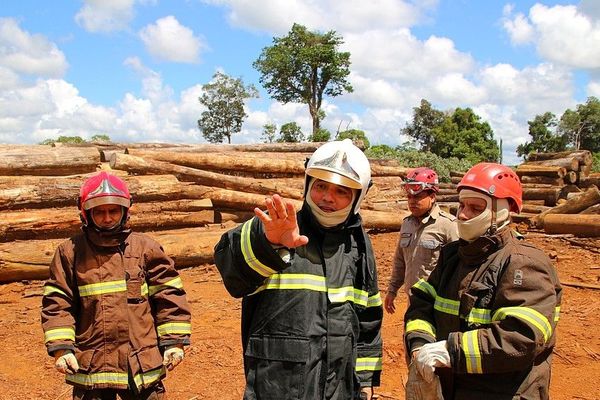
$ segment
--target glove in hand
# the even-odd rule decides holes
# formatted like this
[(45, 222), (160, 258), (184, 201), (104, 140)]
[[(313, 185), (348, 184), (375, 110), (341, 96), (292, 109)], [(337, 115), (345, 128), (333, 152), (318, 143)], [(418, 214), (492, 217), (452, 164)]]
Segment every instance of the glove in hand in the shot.
[(55, 359), (55, 368), (60, 372), (64, 374), (73, 374), (78, 371), (79, 367), (77, 360), (74, 354), (70, 352), (67, 352), (61, 355), (57, 355)]
[(184, 352), (183, 348), (177, 347), (172, 347), (165, 350), (163, 357), (163, 365), (170, 371), (172, 370), (179, 364), (183, 361), (184, 357)]
[(417, 353), (414, 362), (419, 373), (426, 382), (431, 382), (434, 377), (434, 372), (436, 367), (450, 367), (451, 365), (450, 357), (446, 345), (446, 340), (436, 342), (423, 345)]
[(408, 377), (405, 388), (405, 400), (443, 400), (441, 385), (439, 377), (434, 375), (431, 382), (426, 382), (417, 370), (415, 361), (410, 363), (409, 368)]

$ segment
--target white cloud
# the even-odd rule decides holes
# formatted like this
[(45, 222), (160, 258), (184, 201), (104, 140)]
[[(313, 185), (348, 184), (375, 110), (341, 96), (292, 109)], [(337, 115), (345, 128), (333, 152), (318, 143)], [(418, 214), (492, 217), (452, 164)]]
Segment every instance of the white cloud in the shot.
[(588, 84), (587, 88), (587, 92), (589, 96), (594, 96), (600, 98), (600, 81), (592, 81)]
[(516, 45), (520, 45), (530, 43), (534, 37), (534, 30), (526, 16), (521, 13), (512, 16), (513, 6), (509, 4), (504, 7), (503, 14), (502, 25), (509, 35), (511, 42)]
[[(0, 67), (4, 67), (17, 74), (22, 74), (37, 75), (47, 77), (59, 77), (64, 74), (68, 66), (64, 55), (56, 46), (41, 35), (32, 35), (20, 28), (16, 20), (9, 18), (0, 18)], [(10, 72), (1, 73), (8, 78), (14, 83), (15, 79), (8, 76)]]
[(192, 63), (199, 62), (200, 51), (206, 47), (202, 40), (194, 35), (192, 30), (180, 24), (176, 18), (172, 16), (168, 16), (157, 20), (154, 24), (148, 25), (140, 31), (139, 35), (149, 53), (159, 59), (173, 62)]
[(118, 31), (126, 29), (134, 16), (134, 12), (133, 7), (136, 0), (84, 0), (84, 4), (75, 17), (75, 21), (86, 30), (92, 32), (99, 32), (106, 33), (114, 31)]

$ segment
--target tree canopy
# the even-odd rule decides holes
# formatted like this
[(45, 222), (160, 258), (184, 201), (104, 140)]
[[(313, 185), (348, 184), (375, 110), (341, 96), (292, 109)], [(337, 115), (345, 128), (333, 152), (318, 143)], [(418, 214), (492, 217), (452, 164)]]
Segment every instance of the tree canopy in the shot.
[(295, 143), (300, 142), (304, 139), (304, 135), (302, 131), (300, 126), (295, 122), (289, 122), (282, 125), (280, 129), (280, 135), (276, 142), (288, 142)]
[(342, 140), (347, 138), (352, 140), (356, 144), (360, 147), (366, 149), (370, 147), (370, 143), (364, 131), (357, 129), (350, 129), (343, 131), (339, 132), (336, 137), (337, 140)]
[(242, 123), (247, 116), (244, 107), (244, 103), (247, 99), (258, 97), (258, 92), (253, 85), (245, 86), (241, 78), (233, 78), (221, 72), (215, 73), (211, 82), (202, 86), (203, 91), (199, 99), (200, 103), (208, 109), (202, 113), (197, 125), (201, 131), (203, 136), (211, 143), (216, 143), (223, 142), (226, 137), (228, 143), (231, 143), (231, 136), (241, 131)]
[(347, 79), (350, 72), (350, 53), (338, 51), (339, 46), (343, 43), (342, 39), (334, 30), (324, 33), (312, 32), (302, 25), (294, 24), (286, 36), (273, 38), (273, 46), (263, 48), (260, 56), (253, 64), (254, 68), (261, 74), (260, 81), (272, 98), (283, 103), (295, 102), (307, 104), (312, 118), (312, 134), (316, 135), (320, 126), (320, 119), (319, 112), (321, 107), (323, 96), (335, 97), (345, 92), (352, 92), (353, 88)]
[(527, 142), (517, 146), (516, 151), (518, 156), (525, 156), (533, 151), (540, 152), (556, 152), (564, 150), (566, 147), (566, 143), (565, 136), (557, 133), (558, 121), (554, 113), (548, 112), (541, 115), (537, 115), (532, 121), (528, 121), (529, 129), (529, 134), (532, 138), (531, 142)]
[(481, 161), (490, 161), (497, 162), (500, 158), (500, 149), (498, 144), (494, 139), (493, 132), (489, 124), (485, 122), (469, 108), (458, 108), (450, 112), (443, 112), (432, 107), (428, 101), (422, 100), (420, 106), (413, 109), (413, 120), (402, 129), (402, 133), (416, 140), (422, 151), (428, 151), (443, 158), (450, 157), (455, 157), (459, 159), (465, 159), (474, 164)]

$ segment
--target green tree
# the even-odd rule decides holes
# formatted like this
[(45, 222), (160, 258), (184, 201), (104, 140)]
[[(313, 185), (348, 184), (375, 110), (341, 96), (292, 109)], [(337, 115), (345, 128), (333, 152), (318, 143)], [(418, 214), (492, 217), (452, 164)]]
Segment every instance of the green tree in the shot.
[(310, 142), (326, 142), (330, 140), (331, 138), (331, 132), (328, 130), (320, 127), (316, 134), (312, 134), (306, 139)]
[(353, 88), (347, 79), (350, 72), (350, 53), (338, 51), (339, 46), (343, 43), (342, 38), (334, 31), (323, 33), (308, 31), (306, 27), (295, 23), (286, 36), (273, 38), (273, 46), (263, 48), (260, 57), (252, 64), (261, 75), (260, 81), (272, 98), (283, 103), (297, 102), (307, 104), (312, 118), (312, 134), (316, 134), (320, 126), (319, 112), (321, 107), (323, 96), (335, 97), (345, 92), (352, 92)]
[(420, 145), (422, 150), (426, 151), (430, 151), (434, 139), (432, 130), (443, 123), (445, 116), (444, 112), (434, 109), (431, 104), (427, 100), (422, 99), (419, 107), (413, 108), (413, 118), (411, 123), (407, 123), (405, 127), (400, 131), (404, 134), (416, 140)]
[(469, 108), (457, 108), (452, 112), (442, 112), (433, 108), (429, 102), (422, 100), (421, 106), (413, 109), (413, 121), (402, 130), (403, 133), (415, 139), (421, 146), (421, 151), (429, 151), (441, 157), (455, 157), (459, 159), (465, 159), (472, 163), (483, 161), (498, 161), (500, 157), (500, 151), (498, 143), (494, 140), (493, 132), (489, 124), (485, 122)]
[(272, 143), (275, 139), (276, 132), (277, 126), (273, 123), (266, 123), (263, 127), (262, 136), (261, 134), (261, 139), (263, 139), (263, 143)]
[(585, 149), (594, 152), (600, 151), (600, 100), (592, 96), (587, 99), (586, 103), (577, 105), (576, 110), (567, 109), (561, 117), (558, 127), (559, 132), (565, 135), (570, 144), (576, 149)]
[(54, 143), (72, 143), (77, 144), (86, 142), (85, 141), (85, 140), (78, 136), (60, 136), (56, 139), (47, 139), (41, 142), (40, 143), (40, 144), (45, 145), (50, 145)]
[(109, 136), (105, 134), (96, 134), (91, 137), (90, 141), (109, 142), (111, 140)]
[(347, 129), (349, 130), (342, 131), (337, 134), (337, 139), (342, 140), (348, 138), (352, 140), (354, 144), (361, 148), (366, 149), (370, 147), (370, 143), (364, 131), (357, 129)]
[(295, 122), (289, 122), (282, 125), (280, 129), (280, 135), (276, 142), (288, 142), (295, 143), (300, 142), (304, 139), (304, 135), (299, 125)]
[(554, 152), (566, 150), (567, 142), (566, 135), (559, 134), (557, 131), (558, 121), (554, 113), (547, 112), (537, 116), (533, 120), (528, 121), (529, 129), (529, 134), (533, 140), (517, 146), (516, 151), (518, 156), (526, 156), (532, 152)]
[(203, 136), (211, 143), (216, 143), (223, 142), (226, 137), (228, 142), (231, 143), (231, 135), (241, 132), (242, 122), (247, 116), (244, 109), (244, 103), (246, 99), (258, 97), (258, 92), (253, 85), (245, 86), (241, 78), (233, 78), (221, 72), (216, 72), (211, 82), (202, 86), (203, 92), (199, 99), (200, 103), (208, 109), (202, 113), (201, 117), (198, 121), (198, 126), (201, 131)]

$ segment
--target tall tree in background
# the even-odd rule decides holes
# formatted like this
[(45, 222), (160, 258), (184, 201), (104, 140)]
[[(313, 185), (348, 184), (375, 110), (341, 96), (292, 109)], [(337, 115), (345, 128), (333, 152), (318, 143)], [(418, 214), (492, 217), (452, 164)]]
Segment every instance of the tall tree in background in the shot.
[(555, 115), (549, 111), (541, 115), (537, 115), (532, 121), (528, 121), (529, 129), (529, 134), (532, 140), (517, 146), (516, 151), (518, 156), (526, 156), (532, 152), (556, 152), (565, 150), (567, 146), (567, 139), (565, 135), (561, 134), (557, 131), (558, 121)]
[(299, 125), (295, 122), (289, 122), (282, 125), (280, 129), (280, 135), (276, 142), (285, 142), (296, 143), (300, 142), (304, 139), (304, 135)]
[(364, 131), (357, 129), (349, 129), (338, 133), (336, 140), (342, 140), (348, 138), (352, 140), (359, 148), (367, 149), (370, 147), (370, 143)]
[(445, 118), (444, 112), (434, 109), (431, 104), (427, 100), (422, 99), (419, 107), (413, 107), (413, 118), (412, 122), (407, 124), (401, 131), (403, 134), (415, 139), (420, 145), (422, 150), (427, 151), (431, 151), (431, 146), (434, 140), (432, 129), (442, 124)]
[(198, 121), (198, 126), (201, 131), (203, 136), (211, 143), (216, 143), (223, 142), (226, 137), (228, 142), (231, 143), (231, 135), (241, 132), (242, 122), (247, 116), (244, 110), (244, 103), (246, 99), (258, 97), (258, 92), (253, 85), (245, 86), (241, 78), (233, 78), (221, 72), (216, 72), (211, 82), (202, 86), (203, 92), (199, 99), (200, 103), (208, 109), (202, 113), (201, 117)]
[(586, 104), (578, 104), (575, 111), (568, 109), (562, 114), (559, 124), (559, 131), (563, 133), (567, 138), (570, 144), (577, 150), (582, 149), (589, 150), (593, 152), (600, 152), (600, 100), (592, 96), (587, 99)]
[(312, 135), (317, 134), (320, 126), (319, 112), (322, 102), (323, 96), (335, 97), (345, 92), (352, 92), (353, 88), (347, 79), (350, 72), (350, 53), (338, 51), (339, 46), (343, 43), (342, 38), (333, 31), (322, 33), (308, 31), (306, 27), (295, 23), (286, 37), (274, 37), (272, 46), (263, 48), (260, 56), (253, 64), (254, 68), (261, 73), (260, 81), (272, 98), (283, 103), (294, 102), (308, 104), (310, 114), (312, 118)]
[(263, 143), (272, 143), (275, 139), (276, 132), (277, 126), (273, 123), (267, 123), (263, 125), (263, 129), (261, 137), (262, 140), (263, 138)]
[(483, 161), (498, 161), (500, 157), (500, 150), (498, 144), (494, 139), (492, 130), (489, 124), (485, 122), (469, 108), (457, 108), (452, 112), (444, 112), (434, 109), (428, 101), (422, 99), (421, 106), (413, 109), (413, 120), (402, 129), (403, 133), (415, 139), (421, 146), (421, 150), (430, 152), (444, 158), (451, 157), (467, 160), (472, 163)]

